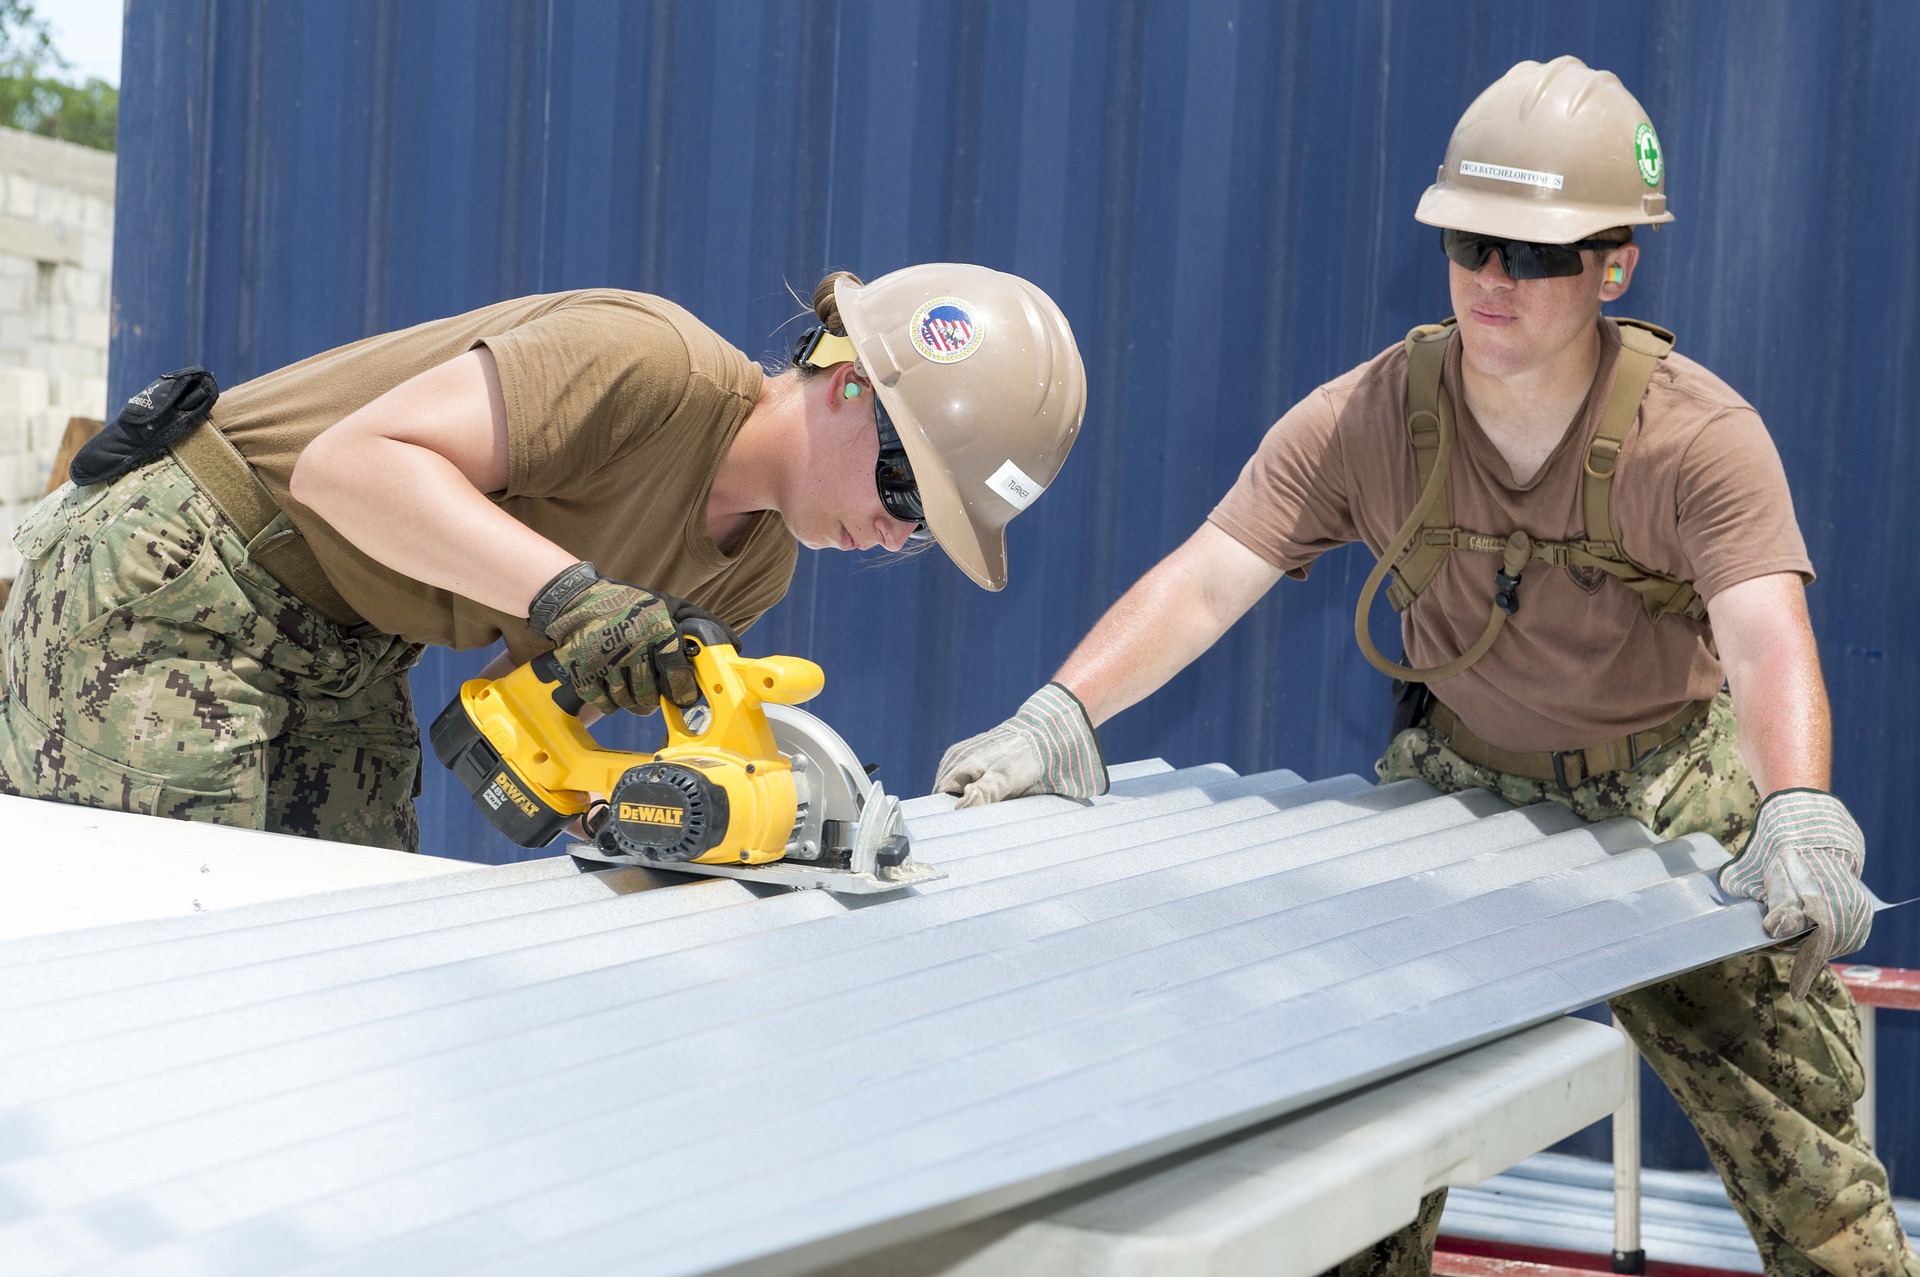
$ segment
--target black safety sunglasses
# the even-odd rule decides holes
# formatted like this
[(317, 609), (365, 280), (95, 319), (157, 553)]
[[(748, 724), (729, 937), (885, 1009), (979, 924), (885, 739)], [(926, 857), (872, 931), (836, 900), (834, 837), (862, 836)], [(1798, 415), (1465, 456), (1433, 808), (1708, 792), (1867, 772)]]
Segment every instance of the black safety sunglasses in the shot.
[(922, 499), (903, 444), (879, 396), (876, 392), (872, 397), (880, 444), (875, 473), (876, 483), (882, 506), (891, 518), (917, 525), (907, 540), (914, 542), (931, 539), (932, 534), (925, 524)]
[(1499, 253), (1505, 271), (1512, 280), (1519, 281), (1578, 276), (1584, 268), (1580, 250), (1619, 248), (1621, 243), (1611, 240), (1591, 239), (1565, 244), (1551, 244), (1501, 238), (1452, 229), (1443, 229), (1441, 235), (1442, 250), (1450, 261), (1469, 271), (1478, 271), (1492, 254)]
[[(886, 514), (895, 519), (917, 525), (907, 540), (911, 542), (930, 540), (932, 535), (925, 525), (921, 496), (902, 442), (877, 392), (871, 395), (879, 437), (875, 476), (877, 491)], [(796, 367), (808, 364), (827, 333), (825, 326), (813, 326), (799, 335), (791, 359)]]

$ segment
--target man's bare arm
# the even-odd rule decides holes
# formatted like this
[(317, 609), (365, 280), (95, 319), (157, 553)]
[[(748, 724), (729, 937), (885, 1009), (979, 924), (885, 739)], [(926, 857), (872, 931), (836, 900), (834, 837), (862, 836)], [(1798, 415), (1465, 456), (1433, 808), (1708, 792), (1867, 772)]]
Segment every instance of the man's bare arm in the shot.
[(1738, 717), (1742, 752), (1761, 796), (1786, 788), (1828, 789), (1831, 781), (1831, 716), (1801, 577), (1791, 572), (1753, 578), (1718, 593), (1709, 606), (1710, 619)]
[(1218, 528), (1205, 523), (1185, 543), (1131, 587), (1083, 639), (1052, 681), (1034, 693), (1007, 722), (948, 748), (936, 773), (934, 790), (955, 794), (963, 807), (1037, 792), (1087, 798), (1106, 792), (1108, 779), (1092, 727), (1152, 693), (1206, 650), (1278, 580), (1278, 570)]
[(1865, 836), (1842, 802), (1830, 792), (1831, 726), (1829, 706), (1799, 576), (1789, 573), (1756, 578), (1720, 592), (1708, 608), (1738, 716), (1741, 750), (1763, 799), (1742, 854), (1719, 873), (1722, 889), (1761, 902), (1765, 931), (1779, 939), (1793, 939), (1812, 929), (1796, 951), (1789, 984), (1793, 998), (1805, 998), (1831, 959), (1859, 949), (1869, 939), (1874, 903), (1863, 882)]
[(1205, 523), (1181, 546), (1140, 579), (1105, 614), (1062, 665), (1055, 679), (1077, 695), (1095, 726), (1150, 695), (1208, 649), (1278, 581), (1281, 571), (1212, 523)]

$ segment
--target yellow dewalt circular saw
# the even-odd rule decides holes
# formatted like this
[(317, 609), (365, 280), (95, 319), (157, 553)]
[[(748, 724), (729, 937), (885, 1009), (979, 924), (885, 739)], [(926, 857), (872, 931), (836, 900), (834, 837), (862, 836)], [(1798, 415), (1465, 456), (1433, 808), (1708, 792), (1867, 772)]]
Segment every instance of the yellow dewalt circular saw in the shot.
[(519, 846), (544, 847), (581, 817), (590, 840), (569, 849), (587, 859), (860, 894), (886, 892), (945, 876), (913, 860), (899, 801), (871, 777), (839, 735), (815, 716), (791, 707), (816, 695), (825, 683), (820, 666), (795, 656), (741, 657), (720, 628), (698, 620), (686, 625), (686, 649), (704, 700), (686, 711), (663, 700), (668, 743), (653, 754), (600, 747), (577, 718), (583, 704), (548, 653), (500, 678), (468, 680), (429, 730), (436, 755), (468, 788), (482, 812)]

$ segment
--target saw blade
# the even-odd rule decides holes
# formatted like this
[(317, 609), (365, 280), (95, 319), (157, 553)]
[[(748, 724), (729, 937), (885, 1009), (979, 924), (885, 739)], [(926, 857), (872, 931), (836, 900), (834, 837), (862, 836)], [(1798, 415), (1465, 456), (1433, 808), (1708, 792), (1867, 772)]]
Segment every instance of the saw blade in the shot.
[(858, 822), (873, 784), (856, 754), (830, 726), (809, 712), (787, 705), (767, 704), (761, 706), (779, 751), (793, 761), (806, 760), (803, 772), (813, 818), (821, 821)]
[(822, 871), (900, 885), (945, 876), (912, 860), (910, 843), (898, 799), (886, 793), (839, 734), (815, 715), (790, 706), (768, 704), (763, 707), (777, 747), (792, 762), (800, 808), (785, 864), (799, 870), (803, 862)]

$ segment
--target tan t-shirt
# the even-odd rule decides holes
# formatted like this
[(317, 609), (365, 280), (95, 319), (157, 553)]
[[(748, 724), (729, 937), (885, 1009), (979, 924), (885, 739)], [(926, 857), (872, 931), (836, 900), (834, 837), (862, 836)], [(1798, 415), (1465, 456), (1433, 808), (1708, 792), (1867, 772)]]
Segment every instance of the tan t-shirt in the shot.
[[(1433, 690), (1477, 735), (1504, 748), (1533, 751), (1585, 747), (1659, 724), (1690, 700), (1713, 696), (1724, 678), (1708, 625), (1673, 615), (1654, 625), (1636, 593), (1605, 573), (1535, 563), (1523, 571), (1517, 611), (1484, 659)], [(1676, 352), (1659, 363), (1619, 458), (1612, 503), (1624, 548), (1640, 564), (1692, 583), (1706, 600), (1740, 581), (1776, 572), (1813, 576), (1778, 455), (1756, 411), (1710, 372)], [(1320, 553), (1357, 539), (1378, 554), (1397, 532), (1418, 498), (1414, 460), (1405, 427), (1406, 357), (1398, 345), (1304, 398), (1272, 428), (1210, 520), (1281, 570), (1302, 579)], [(1443, 376), (1459, 429), (1452, 467), (1455, 522), (1476, 532), (1564, 540), (1584, 535), (1582, 469), (1617, 361), (1618, 328), (1602, 320), (1603, 352), (1593, 394), (1541, 472), (1522, 486), (1475, 422), (1460, 391), (1459, 344), (1452, 342)], [(1491, 554), (1455, 551), (1401, 620), (1408, 663), (1428, 668), (1453, 660), (1486, 626), (1499, 559)]]
[(798, 545), (774, 512), (759, 514), (727, 554), (708, 535), (705, 512), (715, 470), (758, 395), (763, 376), (758, 366), (683, 309), (656, 296), (610, 290), (587, 290), (515, 299), (325, 352), (222, 393), (212, 420), (253, 464), (273, 495), (311, 544), (328, 578), (367, 622), (413, 641), (474, 649), (504, 634), (516, 659), (525, 660), (549, 646), (524, 621), (397, 573), (365, 555), (289, 493), (289, 478), (304, 447), (329, 426), (412, 376), (484, 344), (495, 358), (505, 401), (509, 467), (507, 488), (488, 497), (508, 514), (613, 577), (689, 599), (739, 628), (750, 624), (787, 592)]

